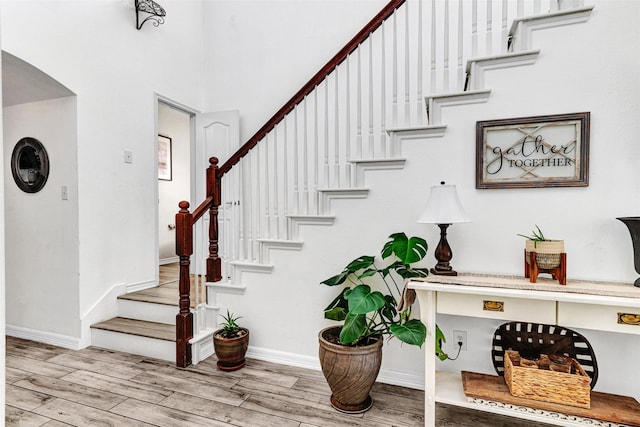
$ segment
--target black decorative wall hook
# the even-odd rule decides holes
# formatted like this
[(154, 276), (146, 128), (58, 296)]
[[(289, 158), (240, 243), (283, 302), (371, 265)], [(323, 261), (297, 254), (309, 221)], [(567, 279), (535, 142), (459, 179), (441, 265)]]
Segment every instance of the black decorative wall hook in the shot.
[[(166, 16), (166, 12), (159, 4), (152, 0), (135, 0), (136, 18), (136, 27), (139, 31), (144, 23), (150, 20), (156, 27), (164, 23), (164, 16)], [(148, 14), (146, 18), (140, 22), (140, 12)]]

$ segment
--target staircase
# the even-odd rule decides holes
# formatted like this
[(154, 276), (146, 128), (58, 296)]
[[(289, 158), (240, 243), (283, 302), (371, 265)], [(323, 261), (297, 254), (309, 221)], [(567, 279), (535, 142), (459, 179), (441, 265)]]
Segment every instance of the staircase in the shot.
[[(371, 189), (367, 187), (366, 176), (369, 172), (402, 169), (407, 161), (401, 154), (403, 141), (442, 137), (447, 130), (446, 113), (452, 107), (490, 102), (492, 90), (485, 85), (485, 75), (493, 70), (534, 65), (540, 53), (531, 43), (536, 30), (586, 22), (593, 8), (574, 0), (566, 10), (560, 6), (568, 2), (552, 0), (543, 3), (549, 7), (543, 13), (540, 2), (517, 2), (517, 10), (507, 10), (507, 2), (496, 2), (502, 9), (488, 1), (484, 21), (472, 21), (468, 31), (459, 25), (465, 16), (477, 16), (477, 9), (467, 15), (449, 2), (415, 1), (394, 1), (390, 16), (342, 59), (330, 61), (322, 78), (309, 81), (307, 92), (293, 98), (235, 155), (220, 168), (212, 168), (209, 173), (222, 178), (220, 212), (210, 201), (193, 211), (197, 219), (212, 206), (216, 209), (211, 221), (219, 224), (219, 233), (210, 241), (208, 230), (195, 234), (196, 248), (216, 247), (216, 253), (194, 252), (195, 271), (205, 273), (198, 265), (208, 255), (212, 265), (219, 261), (221, 280), (197, 284), (198, 294), (207, 296), (192, 303), (189, 315), (193, 315), (193, 337), (190, 341), (195, 363), (213, 354), (211, 335), (216, 326), (218, 295), (245, 293), (244, 272), (270, 274), (275, 268), (271, 260), (272, 251), (301, 251), (304, 245), (302, 230), (308, 226), (330, 226), (337, 220), (331, 202), (338, 200), (367, 198)], [(175, 361), (176, 336), (175, 317), (178, 311), (178, 290), (174, 287), (172, 301), (140, 301), (142, 292), (120, 297), (118, 303), (119, 318), (92, 326), (92, 344)], [(435, 34), (441, 20), (447, 19), (443, 29), (446, 36)], [(454, 2), (459, 6), (473, 4), (476, 8), (476, 2)], [(524, 9), (534, 3), (539, 10)], [(125, 331), (123, 324), (136, 325)], [(425, 86), (432, 94), (425, 96)]]
[(175, 362), (175, 348), (176, 336), (175, 317), (178, 310), (178, 264), (160, 265), (159, 286), (119, 296), (117, 301), (118, 313), (117, 317), (92, 325), (92, 345), (99, 347), (122, 351)]

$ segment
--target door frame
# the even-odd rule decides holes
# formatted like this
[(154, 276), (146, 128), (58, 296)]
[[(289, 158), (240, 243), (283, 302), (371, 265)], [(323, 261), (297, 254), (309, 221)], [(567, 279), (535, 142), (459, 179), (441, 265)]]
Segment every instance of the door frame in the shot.
[[(154, 149), (153, 153), (154, 158), (153, 177), (155, 184), (153, 187), (154, 195), (154, 200), (159, 201), (158, 172), (157, 163), (158, 165), (158, 146), (159, 122), (158, 115), (159, 105), (163, 104), (171, 108), (181, 111), (189, 116), (190, 175), (189, 180), (189, 201), (191, 204), (194, 199), (194, 182), (195, 178), (194, 163), (194, 159), (196, 132), (196, 116), (199, 111), (158, 93), (154, 93)], [(155, 277), (156, 287), (159, 283), (159, 272), (160, 260), (158, 256), (159, 246), (159, 203), (155, 202), (154, 223)], [(176, 213), (178, 208), (176, 207)]]

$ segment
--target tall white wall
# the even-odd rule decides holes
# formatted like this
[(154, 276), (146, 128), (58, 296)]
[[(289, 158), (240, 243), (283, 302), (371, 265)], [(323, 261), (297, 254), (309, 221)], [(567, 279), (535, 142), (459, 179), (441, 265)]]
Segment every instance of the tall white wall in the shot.
[[(460, 197), (472, 218), (471, 224), (456, 224), (449, 229), (449, 241), (454, 252), (453, 265), (458, 271), (522, 275), (523, 239), (515, 234), (528, 232), (538, 223), (549, 236), (565, 240), (569, 278), (631, 282), (636, 279), (630, 236), (625, 226), (615, 217), (639, 214), (640, 147), (637, 143), (640, 87), (634, 77), (640, 65), (640, 51), (636, 41), (640, 35), (635, 19), (640, 13), (640, 3), (627, 0), (597, 2), (591, 18), (583, 24), (534, 32), (534, 47), (543, 49), (535, 65), (485, 72), (486, 86), (493, 89), (488, 103), (445, 108), (442, 121), (448, 125), (445, 138), (408, 141), (401, 147), (408, 162), (402, 171), (367, 172), (366, 180), (371, 192), (366, 200), (340, 200), (331, 202), (337, 218), (333, 227), (303, 226), (304, 249), (300, 252), (271, 251), (271, 262), (275, 265), (273, 275), (244, 273), (245, 295), (221, 295), (218, 302), (223, 311), (228, 307), (251, 329), (253, 353), (302, 363), (317, 364), (317, 333), (326, 322), (321, 313), (337, 292), (318, 283), (341, 270), (349, 261), (362, 254), (376, 254), (390, 233), (401, 231), (426, 237), (430, 245), (427, 265), (434, 265), (433, 250), (438, 240), (438, 227), (415, 223), (426, 203), (429, 187), (443, 181), (457, 185)], [(475, 188), (475, 121), (591, 111), (590, 166), (590, 186), (583, 188), (556, 188), (479, 190)], [(640, 338), (578, 329), (593, 344), (600, 367), (598, 390), (640, 397), (640, 371), (619, 368), (633, 366)], [(459, 361), (440, 363), (441, 370), (465, 369), (491, 373), (490, 344), (493, 333), (500, 322), (477, 321), (462, 317), (442, 316), (437, 321), (449, 338), (454, 328), (468, 331), (470, 350), (462, 354)], [(406, 381), (422, 377), (423, 351), (393, 342), (386, 344), (381, 377), (388, 381)], [(236, 93), (234, 98), (218, 102), (238, 103), (251, 94)], [(286, 64), (293, 68), (300, 60), (293, 56)], [(278, 76), (263, 74), (262, 81), (276, 80)], [(245, 105), (233, 105), (245, 112)]]
[[(66, 97), (57, 99), (14, 106), (4, 109), (4, 157), (9, 165), (14, 145), (24, 137), (36, 138), (43, 144), (49, 157), (50, 173), (45, 186), (38, 193), (25, 193), (15, 184), (10, 167), (5, 169), (5, 199), (6, 243), (7, 247), (5, 276), (8, 284), (6, 291), (7, 305), (7, 323), (13, 333), (20, 332), (28, 334), (39, 331), (66, 337), (77, 337), (80, 329), (80, 320), (78, 315), (79, 287), (78, 243), (79, 239), (78, 206), (76, 97)], [(61, 191), (62, 186), (68, 187), (68, 200), (62, 200)]]
[(169, 225), (175, 225), (175, 215), (178, 210), (178, 203), (183, 200), (188, 200), (190, 193), (190, 115), (161, 103), (158, 107), (158, 131), (160, 135), (172, 138), (172, 177), (170, 181), (158, 180), (159, 220), (159, 260), (176, 258), (175, 247), (175, 230), (169, 228)]
[[(0, 270), (4, 272), (5, 264), (5, 234), (4, 195), (4, 162), (0, 162), (0, 167)], [(0, 328), (5, 329), (5, 307), (6, 303), (5, 288), (5, 275), (0, 275)], [(5, 365), (6, 341), (0, 342), (0, 365)], [(2, 133), (4, 116), (0, 111), (0, 141), (4, 145)], [(0, 402), (5, 403), (5, 389), (0, 392)], [(4, 419), (5, 411), (4, 405), (0, 405), (0, 417)], [(5, 372), (0, 372), (0, 381), (4, 384), (6, 375)], [(2, 77), (1, 66), (2, 61), (0, 57), (0, 78)], [(0, 51), (2, 45), (0, 36)], [(2, 90), (0, 87), (0, 97), (2, 94)]]
[(206, 42), (204, 59), (207, 71), (205, 83), (207, 111), (241, 110), (241, 142), (245, 142), (372, 18), (387, 4), (388, 0), (274, 0), (270, 1), (254, 0), (210, 0), (204, 2), (205, 38)]
[[(57, 307), (57, 312), (75, 316), (74, 328), (65, 326), (65, 315), (49, 317), (49, 327), (81, 339), (81, 345), (89, 344), (89, 324), (113, 314), (115, 305), (114, 293), (121, 292), (124, 286), (143, 286), (155, 283), (157, 276), (156, 218), (157, 202), (155, 93), (196, 110), (200, 109), (202, 102), (203, 61), (202, 1), (165, 0), (161, 3), (167, 12), (166, 23), (156, 28), (148, 23), (139, 31), (135, 29), (134, 1), (116, 0), (94, 1), (7, 1), (2, 2), (3, 11), (1, 24), (3, 49), (28, 62), (51, 76), (77, 94), (78, 233), (80, 237), (78, 254), (79, 290), (66, 302)], [(133, 152), (133, 164), (124, 163), (124, 150)], [(65, 287), (64, 283), (53, 282), (48, 285), (54, 288)], [(32, 328), (40, 327), (34, 318), (28, 318)], [(41, 239), (50, 239), (54, 231), (49, 231)]]

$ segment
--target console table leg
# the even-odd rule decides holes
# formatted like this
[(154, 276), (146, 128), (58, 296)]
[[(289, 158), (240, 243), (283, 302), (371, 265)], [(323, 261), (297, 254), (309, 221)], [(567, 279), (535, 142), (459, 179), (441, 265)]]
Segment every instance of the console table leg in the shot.
[[(420, 298), (420, 306), (421, 320), (425, 325), (427, 329), (427, 335), (425, 343), (425, 404), (424, 423), (425, 427), (435, 427), (435, 408), (436, 380), (435, 376), (436, 372), (436, 366), (435, 345), (436, 339), (435, 335), (436, 327), (436, 292), (428, 291), (424, 293), (424, 298)], [(417, 293), (422, 295), (422, 292)]]

